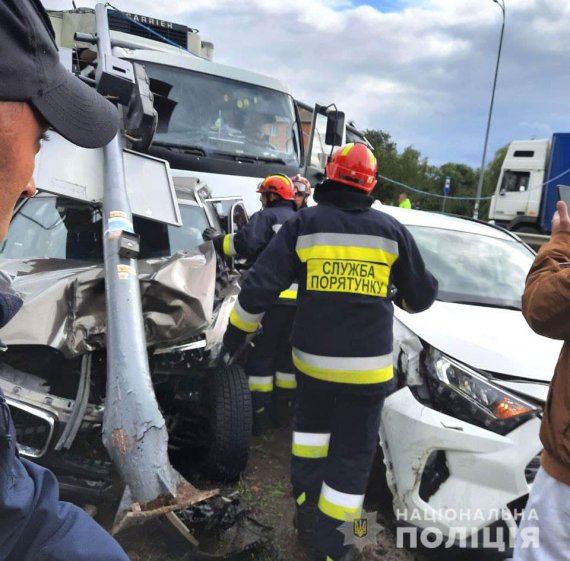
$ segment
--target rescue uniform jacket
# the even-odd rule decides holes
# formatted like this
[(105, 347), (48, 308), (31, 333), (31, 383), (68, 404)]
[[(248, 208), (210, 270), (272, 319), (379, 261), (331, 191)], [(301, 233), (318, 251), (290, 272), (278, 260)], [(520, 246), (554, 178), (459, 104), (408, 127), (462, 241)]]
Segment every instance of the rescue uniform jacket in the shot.
[(292, 334), (293, 358), (296, 368), (310, 380), (345, 384), (350, 391), (372, 391), (393, 377), (392, 352), (393, 303), (390, 297), (392, 284), (398, 288), (396, 302), (411, 312), (423, 311), (433, 303), (437, 293), (438, 282), (425, 268), (423, 260), (411, 235), (403, 225), (388, 215), (371, 208), (372, 198), (336, 183), (328, 181), (317, 190), (319, 205), (303, 209), (286, 222), (253, 267), (244, 283), (235, 307), (230, 316), (230, 325), (245, 332), (253, 332), (267, 310), (275, 301), (281, 291), (297, 278), (299, 285), (296, 314)]
[(285, 221), (295, 214), (292, 203), (284, 200), (276, 203), (272, 206), (264, 209), (253, 214), (249, 222), (235, 234), (228, 234), (224, 236), (220, 236), (214, 240), (217, 250), (221, 249), (226, 256), (234, 256), (238, 255), (252, 261), (256, 259)]
[(570, 261), (570, 232), (561, 231), (553, 234), (551, 240), (542, 246), (535, 259), (527, 278), (522, 302), (523, 314), (529, 325), (536, 333), (554, 339), (565, 340), (556, 366), (542, 420), (540, 436), (544, 449), (541, 459), (542, 466), (551, 476), (570, 486), (570, 269), (567, 265)]
[[(285, 221), (295, 214), (293, 203), (283, 200), (254, 214), (249, 222), (235, 234), (228, 234), (214, 239), (214, 243), (218, 251), (222, 251), (226, 256), (241, 256), (253, 262), (265, 248)], [(280, 295), (278, 304), (294, 305), (297, 294), (297, 283), (292, 283)]]

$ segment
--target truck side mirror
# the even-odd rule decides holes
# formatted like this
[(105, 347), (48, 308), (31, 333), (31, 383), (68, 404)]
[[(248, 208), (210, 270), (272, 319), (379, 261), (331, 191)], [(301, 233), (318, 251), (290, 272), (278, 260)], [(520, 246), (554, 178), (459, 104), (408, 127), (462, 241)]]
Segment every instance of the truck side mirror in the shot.
[(143, 65), (136, 63), (132, 63), (135, 82), (135, 87), (131, 96), (131, 100), (126, 112), (125, 124), (125, 128), (128, 132), (133, 150), (145, 152), (151, 144), (157, 127), (158, 118), (158, 114), (153, 105), (154, 97), (151, 91), (149, 78)]
[(345, 113), (337, 110), (329, 110), (327, 113), (327, 123), (325, 137), (325, 144), (332, 146), (340, 146), (342, 145), (345, 122)]

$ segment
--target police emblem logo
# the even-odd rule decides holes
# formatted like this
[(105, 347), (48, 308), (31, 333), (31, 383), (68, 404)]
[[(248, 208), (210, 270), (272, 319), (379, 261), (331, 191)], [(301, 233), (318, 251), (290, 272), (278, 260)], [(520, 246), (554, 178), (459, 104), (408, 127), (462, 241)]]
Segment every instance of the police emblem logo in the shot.
[(353, 532), (356, 537), (361, 538), (367, 536), (367, 532), (368, 522), (367, 518), (362, 518), (353, 520)]
[(338, 531), (344, 535), (343, 545), (348, 546), (354, 546), (358, 551), (362, 551), (367, 545), (375, 545), (378, 535), (383, 531), (383, 527), (377, 522), (377, 513), (374, 512), (368, 513), (363, 510), (360, 518), (354, 519), (349, 519), (344, 522), (338, 527)]

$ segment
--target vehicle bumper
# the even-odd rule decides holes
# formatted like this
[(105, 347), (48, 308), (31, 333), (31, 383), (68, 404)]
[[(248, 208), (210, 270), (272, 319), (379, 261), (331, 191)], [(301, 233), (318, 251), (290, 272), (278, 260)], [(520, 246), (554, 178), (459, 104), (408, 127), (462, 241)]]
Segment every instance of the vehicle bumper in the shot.
[(380, 435), (387, 471), (387, 480), (393, 496), (393, 508), (398, 521), (420, 528), (433, 530), (452, 540), (460, 535), (475, 536), (484, 528), (504, 521), (508, 527), (514, 528), (516, 523), (508, 514), (515, 502), (529, 493), (538, 456), (542, 448), (539, 438), (540, 419), (532, 418), (505, 436), (478, 427), (426, 407), (417, 401), (407, 386), (389, 396), (384, 405)]

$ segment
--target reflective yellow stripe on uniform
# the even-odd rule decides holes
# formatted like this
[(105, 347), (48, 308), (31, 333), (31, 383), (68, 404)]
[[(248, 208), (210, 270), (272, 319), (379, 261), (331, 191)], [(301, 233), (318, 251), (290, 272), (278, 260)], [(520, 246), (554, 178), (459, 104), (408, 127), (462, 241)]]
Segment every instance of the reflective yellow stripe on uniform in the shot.
[(299, 236), (296, 245), (296, 251), (301, 261), (305, 262), (311, 259), (326, 259), (332, 257), (342, 259), (353, 259), (357, 258), (384, 263), (390, 265), (394, 263), (398, 257), (398, 243), (394, 240), (378, 236), (359, 234), (325, 233), (317, 233)]
[(288, 373), (276, 371), (275, 376), (275, 383), (276, 387), (284, 389), (295, 389), (297, 386), (296, 377), (294, 373)]
[(387, 298), (391, 267), (398, 257), (398, 246), (397, 241), (377, 236), (358, 234), (317, 233), (300, 236), (297, 241), (296, 250), (300, 260), (307, 263), (307, 276), (306, 287), (308, 291), (345, 292)]
[(234, 243), (234, 234), (228, 234), (224, 236), (223, 243), (223, 250), (224, 254), (231, 257), (231, 256), (235, 256), (236, 254)]
[(293, 283), (289, 288), (283, 291), (279, 294), (279, 298), (282, 299), (297, 299), (298, 285), (297, 283)]
[(356, 495), (343, 493), (333, 489), (323, 482), (319, 499), (318, 506), (321, 512), (332, 518), (342, 521), (353, 520), (361, 517), (364, 495)]
[(315, 433), (293, 432), (292, 452), (293, 456), (304, 458), (318, 459), (327, 457), (330, 438), (330, 433)]
[(264, 377), (256, 376), (249, 376), (248, 380), (249, 386), (250, 391), (265, 392), (271, 392), (273, 389), (273, 376), (262, 376)]
[(324, 381), (331, 382), (354, 384), (369, 384), (385, 382), (393, 378), (393, 369), (392, 354), (367, 357), (338, 357), (314, 355), (293, 348), (293, 361), (297, 369), (307, 375)]
[(247, 333), (254, 333), (258, 328), (264, 316), (264, 313), (254, 314), (245, 311), (239, 302), (239, 300), (237, 300), (232, 311), (231, 312), (229, 318), (229, 322), (235, 327)]

